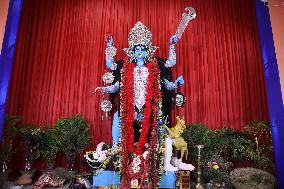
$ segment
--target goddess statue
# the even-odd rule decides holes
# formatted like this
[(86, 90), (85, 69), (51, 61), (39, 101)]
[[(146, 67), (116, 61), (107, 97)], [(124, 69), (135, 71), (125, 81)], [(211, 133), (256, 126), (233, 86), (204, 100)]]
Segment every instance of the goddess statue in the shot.
[[(122, 149), (122, 174), (121, 187), (135, 187), (145, 188), (145, 186), (152, 188), (156, 186), (158, 181), (158, 170), (163, 168), (162, 159), (164, 158), (159, 158), (162, 149), (158, 138), (160, 127), (163, 123), (163, 117), (168, 116), (171, 109), (171, 99), (165, 94), (163, 99), (163, 91), (171, 91), (177, 88), (178, 83), (184, 84), (183, 76), (179, 76), (174, 82), (172, 81), (171, 67), (176, 64), (175, 44), (179, 41), (175, 35), (170, 38), (170, 46), (168, 59), (166, 60), (153, 56), (157, 48), (152, 45), (152, 35), (148, 28), (138, 21), (130, 32), (128, 38), (129, 47), (124, 49), (125, 52), (129, 58), (127, 60), (115, 62), (114, 57), (116, 50), (113, 46), (113, 38), (109, 39), (106, 50), (106, 64), (109, 69), (112, 70), (115, 77), (113, 84), (107, 87), (98, 87), (96, 91), (111, 93), (119, 93), (119, 110), (117, 114), (120, 126), (120, 145)], [(119, 142), (114, 140), (115, 145)]]
[[(114, 57), (116, 53), (116, 49), (113, 45), (113, 40), (111, 36), (107, 41), (106, 56), (106, 65), (112, 72), (113, 78), (111, 86), (95, 88), (101, 93), (107, 93), (118, 94), (119, 100), (118, 112), (115, 112), (113, 126), (113, 149), (119, 149), (121, 156), (121, 188), (155, 188), (158, 183), (158, 179), (159, 175), (164, 169), (168, 171), (177, 171), (178, 168), (170, 164), (172, 153), (172, 143), (169, 138), (164, 137), (166, 130), (164, 126), (165, 118), (169, 118), (172, 106), (172, 93), (179, 85), (183, 85), (184, 81), (181, 75), (173, 82), (171, 69), (176, 63), (175, 45), (178, 41), (179, 37), (175, 34), (169, 39), (170, 46), (167, 60), (154, 56), (157, 47), (152, 45), (152, 35), (148, 28), (139, 21), (134, 26), (131, 30), (128, 37), (128, 43), (129, 47), (124, 49), (128, 58), (124, 60), (114, 61)], [(171, 145), (164, 149), (167, 144)]]

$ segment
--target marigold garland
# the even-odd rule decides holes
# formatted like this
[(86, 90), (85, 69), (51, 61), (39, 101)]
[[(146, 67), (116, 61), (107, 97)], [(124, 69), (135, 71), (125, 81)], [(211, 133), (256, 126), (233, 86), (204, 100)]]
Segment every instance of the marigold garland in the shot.
[[(150, 186), (156, 186), (158, 181), (158, 173), (156, 168), (157, 158), (157, 147), (158, 143), (157, 130), (157, 123), (158, 105), (161, 100), (160, 85), (160, 72), (157, 63), (155, 59), (150, 61), (150, 62), (146, 64), (149, 73), (148, 78), (146, 90), (146, 97), (144, 111), (144, 115), (142, 121), (142, 128), (139, 140), (135, 147), (133, 146), (134, 142), (134, 130), (132, 126), (134, 120), (133, 116), (134, 108), (134, 93), (133, 88), (134, 76), (133, 76), (135, 64), (133, 62), (129, 64), (125, 63), (122, 69), (122, 76), (120, 97), (120, 101), (121, 105), (120, 114), (122, 122), (122, 129), (121, 142), (123, 147), (122, 152), (123, 159), (122, 174), (123, 179), (122, 182), (122, 186), (129, 187), (132, 179), (139, 179), (142, 188), (147, 181)], [(133, 160), (133, 156), (141, 156), (144, 150), (144, 146), (147, 142), (148, 134), (149, 129), (151, 129), (149, 151), (149, 160), (144, 163), (143, 169), (137, 173), (133, 174), (131, 170), (131, 164)], [(151, 173), (151, 176), (148, 174)]]

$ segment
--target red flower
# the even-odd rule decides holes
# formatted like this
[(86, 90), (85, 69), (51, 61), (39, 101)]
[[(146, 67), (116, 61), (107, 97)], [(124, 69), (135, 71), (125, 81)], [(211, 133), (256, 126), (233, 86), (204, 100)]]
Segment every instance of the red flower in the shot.
[[(135, 147), (133, 146), (134, 142), (134, 130), (132, 125), (134, 120), (133, 116), (134, 112), (134, 74), (133, 76), (135, 64), (133, 62), (129, 64), (125, 63), (122, 69), (122, 84), (120, 94), (120, 102), (121, 106), (120, 113), (122, 124), (121, 131), (121, 141), (123, 149), (122, 155), (123, 157), (123, 165), (122, 174), (123, 176), (122, 185), (130, 186), (130, 182), (132, 179), (139, 178), (142, 187), (146, 179), (149, 178), (149, 171), (151, 168), (152, 175), (151, 179), (153, 183), (157, 183), (158, 179), (156, 167), (157, 151), (156, 153), (157, 145), (157, 132), (156, 125), (157, 119), (158, 105), (161, 99), (160, 86), (160, 74), (156, 60), (152, 60), (152, 61), (146, 64), (149, 73), (148, 78), (146, 90), (146, 95), (144, 111), (144, 115), (142, 121), (142, 128), (139, 140)], [(148, 132), (151, 128), (150, 143), (149, 150), (152, 158), (139, 173), (134, 175), (130, 174), (131, 164), (131, 158), (129, 159), (130, 156), (133, 152), (137, 155), (142, 155), (146, 143), (148, 138)]]

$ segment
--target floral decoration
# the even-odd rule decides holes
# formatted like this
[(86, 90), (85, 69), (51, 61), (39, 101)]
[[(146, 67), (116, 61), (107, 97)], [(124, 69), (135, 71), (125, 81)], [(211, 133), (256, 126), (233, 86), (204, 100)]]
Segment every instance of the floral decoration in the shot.
[[(134, 108), (134, 93), (133, 89), (134, 77), (133, 75), (134, 71), (135, 63), (124, 64), (122, 70), (122, 79), (121, 84), (123, 87), (120, 92), (120, 96), (121, 106), (120, 111), (121, 121), (121, 133), (122, 155), (122, 164), (127, 166), (122, 167), (122, 178), (123, 178), (121, 186), (130, 186), (133, 179), (138, 179), (138, 184), (140, 188), (146, 187), (146, 184), (155, 185), (158, 181), (158, 169), (149, 170), (152, 167), (156, 167), (157, 161), (157, 148), (158, 144), (157, 137), (157, 130), (152, 128), (156, 128), (157, 124), (159, 104), (161, 100), (160, 87), (160, 74), (156, 60), (152, 60), (145, 65), (148, 69), (148, 78), (146, 90), (146, 97), (142, 120), (140, 137), (136, 145), (134, 147), (134, 131), (132, 124), (134, 120), (133, 116)], [(148, 150), (149, 155), (145, 155), (147, 162), (144, 158), (140, 158), (144, 150), (144, 146), (147, 142), (149, 129), (152, 130), (150, 134), (150, 142)], [(140, 161), (135, 158), (139, 157)], [(149, 161), (150, 155), (151, 153), (151, 158)]]
[(114, 81), (114, 77), (112, 73), (110, 72), (106, 72), (103, 76), (102, 78), (105, 84), (110, 84)]
[(112, 107), (112, 103), (108, 100), (104, 100), (102, 101), (100, 107), (101, 105), (101, 109), (103, 112), (107, 112), (111, 111)]

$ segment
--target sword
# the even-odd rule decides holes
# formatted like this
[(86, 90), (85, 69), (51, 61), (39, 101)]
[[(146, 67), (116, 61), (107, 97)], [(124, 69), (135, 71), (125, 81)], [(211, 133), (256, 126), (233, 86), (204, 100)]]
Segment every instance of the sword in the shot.
[(180, 22), (175, 34), (179, 39), (180, 39), (189, 22), (193, 20), (193, 18), (194, 20), (196, 16), (196, 12), (195, 9), (191, 7), (187, 7), (186, 9), (185, 7), (185, 11), (182, 15), (182, 19), (181, 22)]

